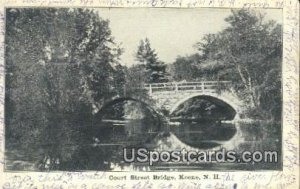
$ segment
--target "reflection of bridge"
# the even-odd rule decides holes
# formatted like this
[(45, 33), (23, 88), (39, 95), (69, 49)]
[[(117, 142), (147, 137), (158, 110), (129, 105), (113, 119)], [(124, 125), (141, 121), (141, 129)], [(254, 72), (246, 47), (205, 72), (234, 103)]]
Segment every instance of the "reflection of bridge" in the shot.
[(231, 82), (227, 81), (204, 81), (200, 82), (182, 82), (162, 83), (146, 84), (145, 87), (148, 91), (151, 98), (155, 101), (158, 108), (168, 110), (169, 114), (172, 114), (181, 104), (190, 99), (195, 97), (199, 97), (208, 100), (217, 104), (227, 105), (233, 108), (236, 112), (238, 117), (239, 113), (240, 115), (242, 105), (241, 102), (232, 89)]

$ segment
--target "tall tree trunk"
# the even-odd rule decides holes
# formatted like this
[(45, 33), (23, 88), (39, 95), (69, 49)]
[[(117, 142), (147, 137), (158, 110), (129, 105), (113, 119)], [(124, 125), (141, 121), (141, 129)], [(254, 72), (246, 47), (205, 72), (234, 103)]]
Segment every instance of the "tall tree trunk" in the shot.
[[(247, 74), (248, 76), (247, 80), (246, 77), (243, 72), (240, 65), (237, 62), (236, 67), (238, 72), (244, 85), (244, 86), (249, 93), (250, 94), (251, 106), (253, 107), (257, 107), (257, 104), (255, 92), (252, 86), (252, 79), (249, 74)], [(247, 70), (246, 72), (248, 73)]]

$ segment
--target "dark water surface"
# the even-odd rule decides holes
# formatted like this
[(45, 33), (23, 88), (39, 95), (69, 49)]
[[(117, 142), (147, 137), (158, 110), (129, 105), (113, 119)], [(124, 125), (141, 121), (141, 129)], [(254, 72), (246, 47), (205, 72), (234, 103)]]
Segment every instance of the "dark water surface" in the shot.
[[(26, 149), (21, 149), (18, 146), (11, 144), (6, 145), (6, 170), (69, 170), (110, 170), (114, 171), (131, 170), (176, 170), (208, 170), (269, 169), (279, 169), (281, 166), (281, 125), (277, 123), (264, 122), (260, 121), (219, 121), (225, 116), (220, 115), (220, 118), (214, 117), (195, 119), (193, 115), (184, 119), (179, 116), (162, 121), (150, 108), (138, 102), (132, 101), (123, 101), (112, 104), (102, 111), (99, 119), (94, 121), (90, 127), (85, 127), (79, 132), (81, 137), (77, 143), (63, 144), (60, 146), (52, 146), (45, 141), (46, 147), (39, 144)], [(185, 162), (178, 163), (171, 162), (157, 163), (153, 166), (148, 166), (149, 162), (143, 163), (124, 163), (123, 154), (124, 148), (145, 148), (149, 150), (162, 151), (180, 151), (183, 149), (195, 151), (216, 150), (224, 149), (234, 151), (239, 154), (246, 150), (251, 152), (258, 151), (277, 151), (279, 163), (192, 163), (188, 164)], [(45, 149), (56, 150), (55, 148), (60, 147), (61, 151), (57, 158), (50, 161), (51, 157), (45, 156), (45, 152), (51, 155), (51, 151), (45, 151)], [(137, 151), (133, 152), (129, 151), (129, 155), (136, 155)]]
[[(170, 124), (168, 133), (159, 131), (158, 126), (154, 123), (146, 125), (145, 120), (142, 119), (138, 120), (107, 120), (90, 132), (91, 137), (88, 143), (76, 145), (77, 150), (69, 161), (60, 161), (58, 170), (151, 170), (200, 170), (204, 169), (211, 170), (226, 170), (237, 169), (235, 170), (245, 169), (249, 170), (256, 169), (279, 169), (281, 166), (280, 158), (281, 150), (281, 139), (280, 124), (261, 122), (240, 122), (224, 123), (208, 121), (177, 121)], [(184, 149), (208, 150), (212, 149), (217, 150), (223, 148), (228, 151), (233, 150), (240, 153), (246, 150), (251, 152), (258, 151), (277, 151), (279, 163), (215, 163), (196, 163), (187, 165), (186, 163), (158, 163), (153, 166), (148, 166), (147, 163), (139, 163), (127, 164), (123, 162), (123, 147), (144, 147), (150, 150), (162, 150), (171, 151)], [(6, 158), (6, 170), (39, 170), (37, 163), (38, 161), (37, 152), (29, 153), (25, 153), (15, 147), (14, 150), (7, 149)]]

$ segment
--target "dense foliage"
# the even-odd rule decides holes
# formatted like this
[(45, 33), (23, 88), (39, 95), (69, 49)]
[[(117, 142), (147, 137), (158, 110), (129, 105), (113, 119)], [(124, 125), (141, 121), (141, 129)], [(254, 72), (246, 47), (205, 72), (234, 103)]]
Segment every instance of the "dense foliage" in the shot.
[(196, 44), (196, 47), (200, 52), (197, 54), (185, 57), (179, 57), (172, 66), (174, 80), (228, 80), (233, 82), (235, 90), (241, 99), (243, 99), (248, 106), (249, 116), (254, 116), (261, 119), (281, 119), (281, 71), (282, 47), (281, 26), (274, 21), (265, 21), (264, 16), (256, 12), (252, 12), (248, 10), (233, 10), (231, 15), (224, 20), (230, 25), (226, 29), (214, 34), (207, 34), (201, 41)]
[(160, 61), (159, 60), (155, 51), (151, 48), (149, 40), (146, 38), (145, 40), (141, 40), (136, 55), (136, 59), (139, 63), (138, 67), (142, 68), (142, 72), (144, 75), (147, 84), (148, 83), (156, 83), (167, 82), (168, 80), (167, 74), (166, 71), (166, 66), (164, 62)]
[(29, 148), (39, 153), (37, 159), (44, 159), (39, 156), (45, 156), (43, 164), (50, 161), (50, 169), (55, 169), (58, 161), (67, 161), (77, 149), (77, 145), (83, 141), (82, 128), (89, 126), (92, 114), (105, 100), (123, 91), (124, 75), (123, 69), (117, 61), (121, 51), (114, 42), (107, 21), (101, 19), (98, 14), (90, 10), (76, 9), (7, 9), (6, 62), (6, 126), (7, 144), (15, 144), (20, 148)]

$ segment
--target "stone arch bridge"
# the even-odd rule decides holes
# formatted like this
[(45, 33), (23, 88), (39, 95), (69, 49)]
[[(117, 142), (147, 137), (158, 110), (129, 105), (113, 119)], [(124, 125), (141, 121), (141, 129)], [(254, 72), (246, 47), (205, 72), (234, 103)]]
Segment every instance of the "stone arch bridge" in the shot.
[(239, 118), (243, 110), (243, 104), (241, 100), (237, 96), (233, 89), (230, 81), (203, 81), (199, 82), (182, 82), (162, 83), (146, 84), (145, 87), (148, 91), (150, 97), (154, 100), (156, 108), (160, 109), (164, 109), (168, 111), (170, 115), (182, 104), (188, 100), (197, 97), (208, 100), (216, 104), (221, 104), (229, 106), (235, 110), (236, 114), (235, 119)]
[(148, 92), (150, 99), (145, 99), (137, 94), (137, 97), (130, 95), (122, 97), (118, 96), (111, 99), (109, 103), (113, 102), (117, 102), (122, 99), (127, 100), (137, 100), (149, 105), (151, 104), (153, 111), (161, 112), (161, 110), (166, 110), (169, 116), (182, 104), (188, 100), (194, 98), (199, 98), (207, 100), (211, 102), (232, 108), (236, 113), (234, 119), (238, 119), (242, 112), (244, 107), (242, 102), (237, 96), (232, 88), (231, 82), (227, 81), (202, 81), (200, 82), (177, 82), (161, 83), (145, 84), (144, 89)]

